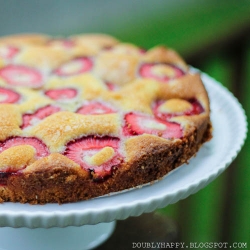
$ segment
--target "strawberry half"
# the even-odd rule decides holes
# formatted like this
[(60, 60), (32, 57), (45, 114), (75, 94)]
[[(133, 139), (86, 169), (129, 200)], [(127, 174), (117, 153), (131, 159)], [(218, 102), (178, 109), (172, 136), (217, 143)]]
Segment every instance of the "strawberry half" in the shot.
[(43, 107), (37, 110), (35, 113), (31, 114), (24, 114), (22, 118), (23, 118), (23, 123), (21, 128), (23, 129), (34, 124), (35, 123), (57, 112), (61, 111), (61, 108), (56, 106), (49, 105), (44, 107)]
[(12, 90), (5, 88), (0, 87), (0, 103), (16, 103), (20, 100), (21, 96), (16, 92)]
[(5, 59), (9, 60), (15, 57), (15, 56), (19, 51), (20, 50), (16, 47), (10, 45), (6, 45), (8, 46), (0, 47), (0, 57), (4, 58)]
[(13, 137), (11, 138), (10, 138), (0, 144), (0, 153), (7, 149), (11, 147), (22, 145), (29, 145), (35, 148), (36, 152), (36, 156), (39, 158), (44, 157), (49, 155), (49, 151), (47, 147), (43, 142), (36, 138), (32, 137)]
[(112, 174), (112, 173), (118, 165), (120, 165), (123, 160), (123, 158), (118, 151), (119, 147), (119, 138), (108, 137), (104, 137), (88, 136), (90, 137), (85, 137), (68, 143), (68, 144), (64, 153), (65, 156), (74, 161), (82, 167), (90, 172), (96, 182), (104, 179)]
[(77, 90), (72, 88), (63, 88), (59, 89), (52, 89), (45, 92), (45, 96), (46, 95), (52, 99), (55, 100), (66, 100), (71, 99), (75, 97), (76, 97), (77, 93)]
[(107, 82), (106, 85), (109, 91), (115, 91), (119, 89), (118, 85), (112, 84), (114, 83)]
[(90, 71), (92, 69), (93, 65), (93, 63), (91, 59), (86, 57), (82, 57), (80, 58), (76, 58), (64, 64), (54, 71), (55, 74), (59, 76), (70, 76), (79, 74)]
[(95, 115), (104, 114), (115, 113), (115, 110), (112, 109), (106, 105), (102, 103), (98, 102), (93, 102), (86, 104), (79, 108), (76, 112), (80, 114), (87, 115)]
[(37, 70), (36, 69), (20, 65), (8, 65), (0, 69), (0, 77), (2, 77), (8, 84), (16, 86), (21, 86), (25, 87), (38, 88), (42, 86), (43, 82), (43, 78), (41, 73)]
[(195, 99), (185, 100), (177, 99), (177, 103), (175, 99), (171, 99), (168, 101), (157, 101), (153, 108), (153, 111), (156, 117), (160, 119), (167, 120), (171, 118), (176, 116), (180, 116), (184, 115), (188, 116), (201, 114), (204, 110), (200, 103)]
[(139, 70), (139, 74), (144, 78), (149, 78), (154, 79), (158, 81), (164, 82), (168, 82), (170, 80), (178, 78), (184, 75), (184, 73), (181, 69), (174, 65), (163, 63), (146, 63), (142, 65)]
[(201, 104), (197, 99), (191, 99), (188, 101), (192, 104), (193, 108), (191, 112), (189, 113), (186, 114), (188, 115), (194, 115), (200, 114), (205, 111), (204, 110), (204, 109)]
[(182, 136), (182, 130), (180, 125), (176, 123), (164, 121), (150, 116), (139, 114), (130, 113), (125, 116), (125, 121), (124, 134), (127, 135), (140, 135), (145, 133), (160, 136), (167, 139), (177, 138), (181, 138)]

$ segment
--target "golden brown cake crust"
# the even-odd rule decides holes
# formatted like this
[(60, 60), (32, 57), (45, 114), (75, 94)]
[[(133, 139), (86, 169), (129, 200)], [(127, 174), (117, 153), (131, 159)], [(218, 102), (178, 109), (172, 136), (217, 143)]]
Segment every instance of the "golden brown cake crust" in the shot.
[(211, 139), (211, 129), (209, 99), (199, 73), (191, 73), (187, 64), (175, 51), (164, 46), (158, 46), (147, 51), (129, 43), (122, 43), (109, 35), (97, 34), (76, 35), (68, 38), (55, 37), (39, 34), (23, 34), (0, 38), (0, 202), (9, 201), (36, 204), (76, 202), (132, 188), (161, 179), (169, 172), (185, 163), (197, 153), (202, 144)]

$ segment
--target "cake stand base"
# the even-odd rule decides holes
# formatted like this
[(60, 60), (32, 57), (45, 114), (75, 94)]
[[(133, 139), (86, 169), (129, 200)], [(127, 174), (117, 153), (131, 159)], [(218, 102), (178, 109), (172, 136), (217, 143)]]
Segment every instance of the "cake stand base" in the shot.
[(8, 227), (0, 228), (0, 250), (29, 250), (33, 249), (40, 250), (48, 249), (59, 250), (80, 250), (91, 249), (101, 244), (110, 237), (114, 230), (116, 222), (111, 222), (109, 223), (102, 223), (94, 225), (86, 225), (79, 227), (74, 227), (72, 226), (64, 228), (60, 228), (56, 227), (47, 229), (41, 228), (34, 229), (24, 228), (12, 228)]

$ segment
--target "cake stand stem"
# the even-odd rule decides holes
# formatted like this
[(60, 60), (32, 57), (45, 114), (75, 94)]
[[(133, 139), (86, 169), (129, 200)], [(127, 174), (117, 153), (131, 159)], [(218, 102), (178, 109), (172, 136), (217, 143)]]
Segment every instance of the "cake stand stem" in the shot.
[(53, 250), (88, 250), (96, 247), (101, 244), (110, 237), (114, 230), (116, 221), (108, 223), (101, 223), (94, 225), (86, 225), (79, 227), (73, 227), (73, 226), (62, 228), (55, 227), (46, 229), (42, 228), (33, 229), (25, 228), (14, 228), (6, 227), (0, 228), (0, 250)]

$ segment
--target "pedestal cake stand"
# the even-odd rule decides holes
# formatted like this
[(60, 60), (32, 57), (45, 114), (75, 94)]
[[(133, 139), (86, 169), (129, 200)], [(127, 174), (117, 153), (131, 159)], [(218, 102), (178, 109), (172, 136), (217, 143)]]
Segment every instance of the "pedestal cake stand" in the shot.
[(144, 213), (151, 212), (158, 208), (161, 208), (185, 198), (201, 189), (211, 182), (227, 168), (237, 155), (243, 146), (246, 137), (247, 129), (246, 117), (243, 109), (235, 97), (226, 89), (208, 75), (201, 73), (205, 85), (207, 89), (211, 102), (211, 118), (213, 125), (213, 139), (204, 145), (195, 157), (191, 159), (189, 164), (185, 164), (177, 169), (173, 171), (160, 181), (141, 187), (86, 201), (60, 205), (56, 204), (36, 205), (13, 203), (0, 203), (0, 250), (34, 250), (32, 249), (41, 250), (76, 250), (91, 249), (99, 245), (107, 239), (112, 233), (115, 227), (115, 221), (125, 219), (131, 216), (138, 216)]

